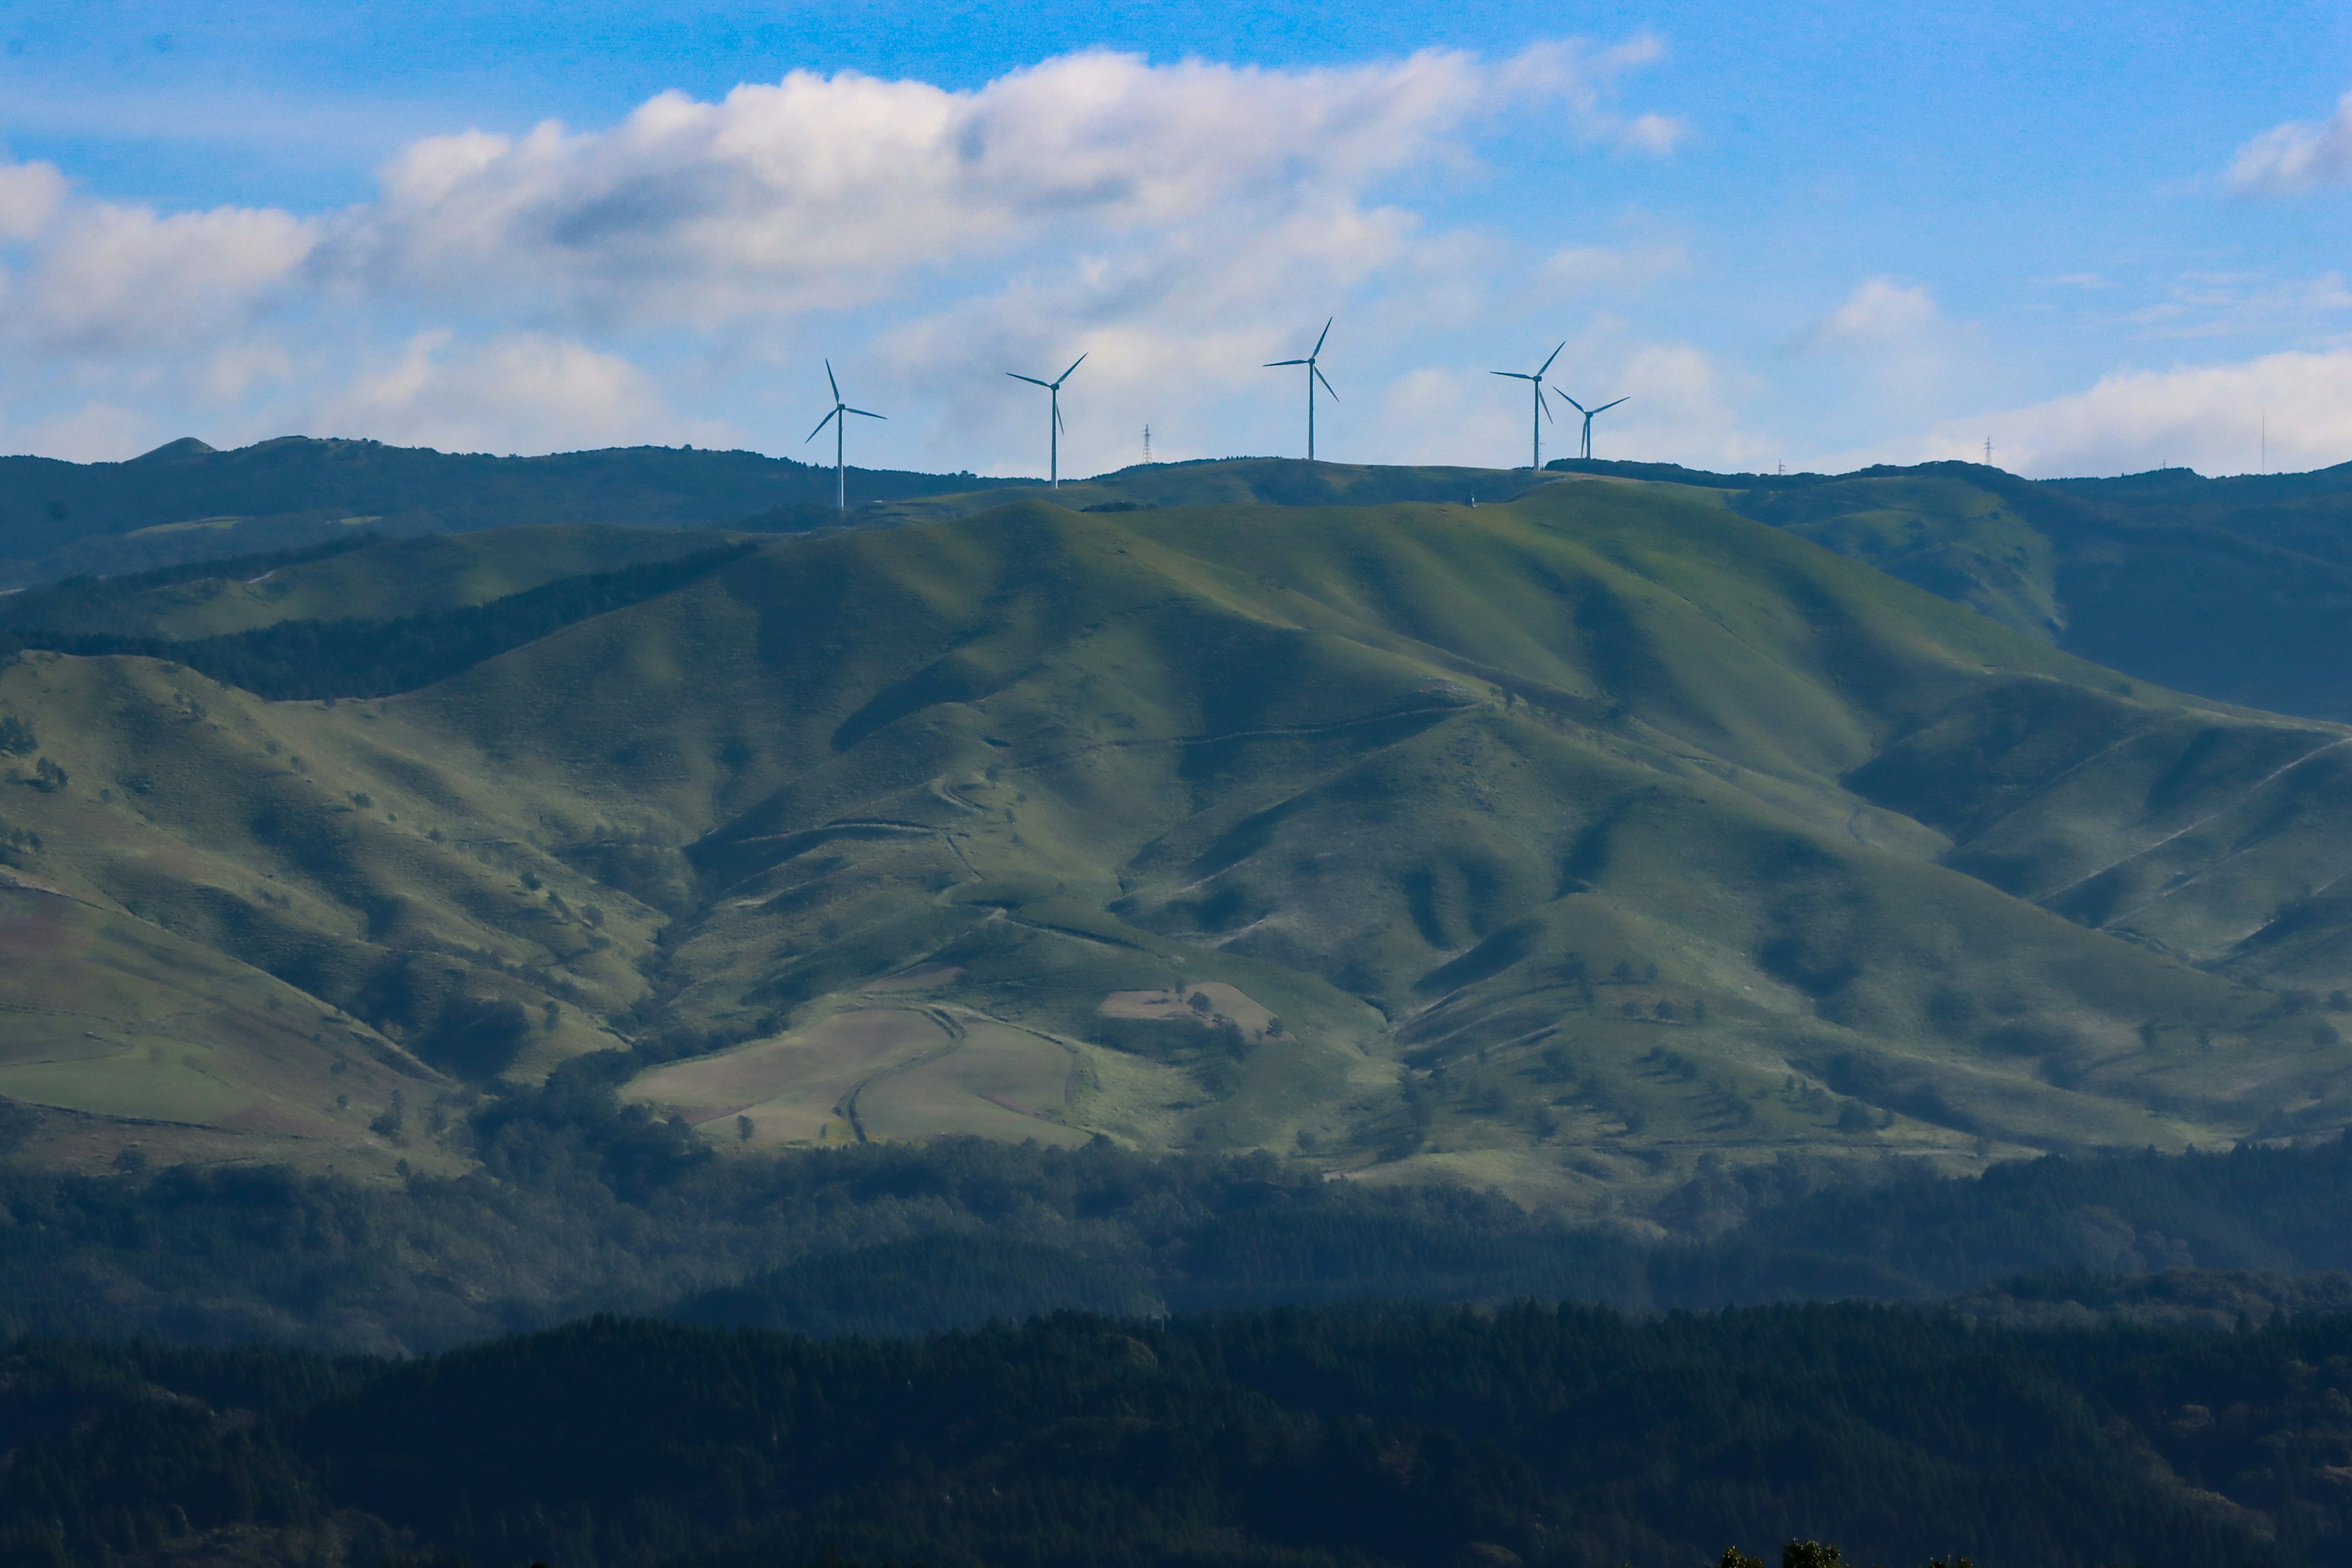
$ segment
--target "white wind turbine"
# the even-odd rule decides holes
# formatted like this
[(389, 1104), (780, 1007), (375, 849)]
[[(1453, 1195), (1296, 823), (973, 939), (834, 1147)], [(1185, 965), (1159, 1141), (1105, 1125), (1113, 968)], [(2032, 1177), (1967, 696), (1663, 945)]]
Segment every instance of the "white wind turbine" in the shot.
[(1582, 416), (1581, 458), (1590, 460), (1592, 456), (1592, 422), (1598, 415), (1629, 401), (1629, 397), (1622, 397), (1610, 403), (1588, 409), (1572, 398), (1561, 394)]
[(1532, 374), (1495, 371), (1489, 373), (1499, 376), (1530, 381), (1533, 393), (1531, 468), (1540, 472), (1540, 438), (1542, 423), (1552, 417), (1543, 393), (1543, 378), (1565, 345), (1563, 341), (1546, 360), (1537, 372)]
[(811, 433), (803, 444), (813, 441), (829, 421), (836, 426), (836, 457), (837, 508), (843, 511), (846, 510), (845, 447), (843, 432), (845, 426), (845, 416), (852, 414), (879, 419), (887, 416), (851, 407), (842, 399), (836, 381), (827, 360), (825, 365), (829, 386), (835, 400), (834, 406)]
[(1317, 362), (1334, 319), (1329, 317), (1309, 356), (1269, 363), (1263, 368), (1276, 368), (1303, 365), (1307, 368), (1307, 460), (1313, 461), (1315, 457), (1315, 391), (1318, 381), (1336, 399), (1336, 391), (1320, 372)]
[(1051, 415), (1049, 446), (1049, 482), (1052, 488), (1058, 488), (1058, 437), (1063, 428), (1063, 421), (1058, 410), (1058, 391), (1087, 355), (1083, 353), (1062, 374), (1050, 382), (1015, 373), (1006, 372), (1009, 377), (1048, 389), (1051, 400)]

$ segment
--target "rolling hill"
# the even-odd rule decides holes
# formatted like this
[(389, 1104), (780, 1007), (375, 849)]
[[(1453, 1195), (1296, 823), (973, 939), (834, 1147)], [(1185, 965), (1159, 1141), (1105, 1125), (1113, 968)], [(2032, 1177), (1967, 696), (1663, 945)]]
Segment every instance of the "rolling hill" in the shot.
[(269, 621), (270, 605), (499, 618), (597, 568), (669, 570), (645, 536), (565, 529), (377, 543), (238, 583), (99, 585), (123, 628), (204, 633), (165, 654), (342, 624), (329, 679), (383, 696), (273, 701), (167, 658), (28, 651), (0, 670), (0, 817), (16, 942), (74, 955), (76, 980), (22, 964), (0, 973), (12, 1057), (0, 1069), (26, 1158), (99, 1163), (116, 1152), (458, 1169), (472, 1086), (624, 1047), (640, 1066), (632, 1096), (730, 1151), (943, 1133), (1205, 1151), (1259, 1149), (1359, 1180), (1463, 1179), (1586, 1210), (1679, 1185), (1706, 1160), (1908, 1152), (1958, 1169), (2035, 1150), (2191, 1146), (2323, 1131), (2352, 1121), (2344, 1040), (2352, 748), (2344, 731), (2181, 698), (2105, 671), (1683, 488), (1564, 480), (1503, 505), (1207, 506), (1085, 512), (1031, 499), (935, 521), (727, 546), (675, 584), (531, 633), (415, 690), (368, 667), (372, 622)]
[(2221, 700), (2339, 721), (2352, 714), (2352, 463), (2310, 473), (2207, 479), (2178, 468), (2112, 479), (2030, 481), (1974, 463), (1865, 469), (1852, 475), (1717, 475), (1659, 465), (1565, 461), (1549, 465), (1555, 470), (1711, 491), (1734, 510), (1806, 537), (2084, 657), (2153, 682)]
[[(0, 457), (0, 589), (27, 586), (80, 574), (134, 573), (226, 555), (314, 545), (361, 530), (403, 535), (529, 525), (596, 523), (644, 528), (725, 526), (759, 512), (768, 531), (790, 531), (835, 523), (835, 478), (830, 468), (750, 453), (641, 447), (521, 458), (389, 447), (378, 442), (288, 437), (226, 452), (186, 437), (125, 462), (79, 464), (26, 456)], [(850, 481), (856, 501), (985, 489), (1000, 482), (978, 478), (858, 469)]]

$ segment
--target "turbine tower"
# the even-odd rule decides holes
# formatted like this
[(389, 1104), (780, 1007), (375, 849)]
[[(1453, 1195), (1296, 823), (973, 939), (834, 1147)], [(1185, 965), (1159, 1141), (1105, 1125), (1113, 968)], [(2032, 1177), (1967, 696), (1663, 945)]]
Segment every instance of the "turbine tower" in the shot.
[(852, 414), (882, 420), (886, 416), (848, 406), (842, 398), (828, 359), (824, 363), (828, 381), (835, 401), (833, 409), (822, 419), (804, 442), (813, 441), (829, 421), (836, 426), (836, 457), (837, 508), (845, 512), (845, 466), (843, 431), (845, 426), (845, 416)]
[(1628, 401), (1630, 397), (1622, 397), (1610, 403), (1588, 410), (1572, 397), (1562, 395), (1582, 416), (1581, 457), (1589, 461), (1592, 455), (1591, 431), (1593, 420), (1597, 416)]
[(1318, 380), (1336, 400), (1336, 391), (1319, 371), (1317, 360), (1335, 318), (1327, 318), (1327, 323), (1309, 355), (1304, 358), (1268, 363), (1264, 368), (1276, 368), (1304, 365), (1307, 372), (1307, 461), (1315, 460), (1315, 390)]
[(1537, 373), (1531, 374), (1495, 371), (1490, 373), (1499, 376), (1530, 381), (1532, 388), (1534, 407), (1531, 416), (1533, 435), (1531, 452), (1531, 468), (1540, 472), (1541, 468), (1540, 449), (1541, 423), (1552, 417), (1544, 395), (1542, 384), (1544, 376), (1565, 345), (1563, 342), (1545, 361)]
[(1050, 382), (1015, 373), (1005, 373), (1012, 378), (1045, 388), (1050, 392), (1051, 414), (1049, 436), (1049, 483), (1054, 488), (1058, 489), (1058, 437), (1063, 427), (1063, 421), (1058, 410), (1058, 391), (1087, 356), (1084, 353), (1062, 374)]

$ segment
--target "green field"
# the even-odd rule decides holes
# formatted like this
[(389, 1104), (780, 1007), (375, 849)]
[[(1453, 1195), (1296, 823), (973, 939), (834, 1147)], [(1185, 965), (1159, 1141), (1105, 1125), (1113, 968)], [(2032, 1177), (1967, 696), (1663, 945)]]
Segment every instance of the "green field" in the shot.
[[(2189, 700), (2128, 679), (1680, 486), (1569, 479), (1505, 504), (1171, 505), (1090, 512), (1033, 499), (898, 526), (780, 540), (669, 593), (583, 620), (423, 689), (371, 700), (268, 702), (160, 659), (29, 655), (0, 670), (0, 711), (35, 739), (0, 762), (0, 832), (16, 878), (214, 955), (230, 992), (299, 994), (424, 1071), (397, 1138), (343, 1126), (350, 1158), (441, 1158), (426, 1113), (584, 1050), (639, 1047), (638, 1099), (687, 1115), (722, 1150), (962, 1131), (1162, 1149), (1256, 1149), (1360, 1181), (1450, 1175), (1573, 1208), (1602, 1207), (1682, 1181), (1702, 1160), (1910, 1153), (1957, 1170), (2038, 1150), (2202, 1146), (2333, 1129), (2352, 1120), (2343, 1037), (2352, 911), (2332, 889), (2352, 865), (2352, 750), (2342, 729)], [(410, 610), (539, 584), (640, 547), (623, 536), (517, 531), (377, 547), (289, 570), (319, 604)], [(259, 1152), (294, 1135), (236, 1130), (190, 1079), (182, 1121)], [(1151, 471), (1255, 494), (1286, 470), (1241, 463)], [(35, 1078), (0, 1093), (88, 1115), (105, 1097)], [(185, 1009), (190, 1038), (226, 994)]]

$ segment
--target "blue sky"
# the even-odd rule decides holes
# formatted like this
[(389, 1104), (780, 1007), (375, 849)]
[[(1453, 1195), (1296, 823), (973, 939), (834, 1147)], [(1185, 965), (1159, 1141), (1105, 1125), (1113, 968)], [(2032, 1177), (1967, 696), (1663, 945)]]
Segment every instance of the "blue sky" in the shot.
[(295, 432), (507, 452), (686, 441), (806, 456), (830, 355), (853, 401), (892, 416), (855, 432), (859, 461), (1025, 473), (1043, 467), (1043, 402), (1001, 372), (1048, 373), (1088, 352), (1067, 397), (1066, 468), (1086, 472), (1136, 460), (1147, 422), (1160, 457), (1297, 450), (1297, 387), (1257, 363), (1297, 353), (1334, 314), (1320, 454), (1343, 460), (1526, 461), (1523, 392), (1486, 371), (1529, 368), (1565, 339), (1554, 384), (1583, 399), (1632, 398), (1601, 423), (1600, 454), (1722, 467), (1832, 467), (1977, 453), (2030, 473), (2253, 469), (2312, 467), (2352, 458), (2352, 290), (2342, 279), (2352, 157), (2352, 11), (2312, 5), (1650, 6), (1525, 5), (721, 5), (12, 4), (0, 26), (0, 449), (112, 459), (186, 433), (226, 446)]

